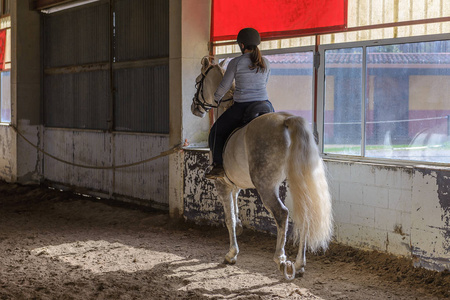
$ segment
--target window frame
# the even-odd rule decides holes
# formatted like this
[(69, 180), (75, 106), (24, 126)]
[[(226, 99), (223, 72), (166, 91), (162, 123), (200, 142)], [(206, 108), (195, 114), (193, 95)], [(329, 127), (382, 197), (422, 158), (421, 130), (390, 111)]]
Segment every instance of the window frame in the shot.
[[(366, 123), (365, 116), (366, 103), (365, 99), (366, 93), (366, 69), (367, 47), (395, 45), (400, 44), (440, 41), (446, 41), (450, 40), (449, 34), (435, 34), (437, 35), (416, 36), (410, 37), (363, 41), (342, 43), (319, 45), (320, 63), (318, 73), (317, 108), (317, 122), (319, 137), (319, 148), (323, 158), (331, 160), (340, 160), (365, 163), (369, 163), (400, 166), (415, 166), (420, 165), (446, 167), (450, 167), (449, 163), (432, 162), (416, 160), (403, 160), (392, 158), (366, 157), (365, 154), (366, 139), (365, 134), (365, 127)], [(325, 92), (325, 51), (330, 50), (345, 49), (347, 48), (362, 48), (363, 52), (362, 71), (362, 78), (361, 83), (362, 87), (361, 104), (361, 150), (362, 154), (360, 156), (329, 153), (324, 153), (324, 132)]]
[[(12, 123), (12, 118), (11, 99), (11, 69), (6, 69), (0, 71), (0, 124), (4, 125), (8, 125)], [(10, 101), (9, 108), (10, 120), (8, 121), (2, 119), (1, 109), (2, 107), (2, 100), (4, 99), (1, 99), (2, 93), (2, 88), (3, 84), (1, 80), (2, 76), (1, 75), (4, 73), (9, 73), (10, 79), (8, 87), (9, 87), (9, 103)]]
[[(7, 49), (8, 41), (8, 30), (11, 31), (11, 27), (10, 24), (2, 28), (1, 29), (1, 30), (5, 30), (5, 37), (4, 60), (3, 65), (6, 66), (6, 63), (8, 63), (8, 67), (5, 67), (6, 68), (0, 70), (0, 75), (3, 73), (9, 72), (10, 80), (8, 87), (9, 87), (9, 102), (10, 100), (9, 107), (10, 119), (9, 121), (3, 120), (2, 119), (1, 113), (2, 101), (1, 97), (2, 91), (2, 84), (0, 80), (0, 125), (5, 125), (9, 126), (13, 121), (12, 113), (11, 84), (11, 77), (12, 73), (11, 66), (11, 61), (6, 61), (6, 54), (8, 51), (11, 52), (10, 48)], [(0, 0), (0, 7), (1, 5), (0, 14), (0, 19), (4, 20), (8, 20), (9, 12), (8, 10), (8, 14), (3, 14), (5, 5), (7, 5), (4, 3), (11, 1), (9, 0)], [(11, 42), (9, 39), (9, 46)]]

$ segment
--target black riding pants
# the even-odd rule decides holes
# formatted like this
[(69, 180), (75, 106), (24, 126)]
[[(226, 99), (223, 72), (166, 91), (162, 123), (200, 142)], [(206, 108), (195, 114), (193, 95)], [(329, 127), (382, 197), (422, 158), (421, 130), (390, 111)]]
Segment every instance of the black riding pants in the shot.
[(246, 110), (253, 102), (245, 102), (241, 103), (235, 102), (232, 106), (225, 111), (217, 120), (212, 127), (210, 131), (209, 138), (209, 146), (212, 152), (213, 156), (213, 164), (223, 164), (222, 152), (226, 142), (231, 133), (236, 129), (244, 125), (243, 121), (243, 117)]

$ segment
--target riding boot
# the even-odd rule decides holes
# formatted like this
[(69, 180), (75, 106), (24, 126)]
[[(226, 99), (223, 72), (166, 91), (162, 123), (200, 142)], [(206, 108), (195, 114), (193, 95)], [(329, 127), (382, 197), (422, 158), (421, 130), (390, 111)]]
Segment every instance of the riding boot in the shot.
[(210, 170), (207, 170), (205, 177), (208, 179), (215, 179), (222, 178), (225, 176), (225, 172), (222, 164), (214, 164)]

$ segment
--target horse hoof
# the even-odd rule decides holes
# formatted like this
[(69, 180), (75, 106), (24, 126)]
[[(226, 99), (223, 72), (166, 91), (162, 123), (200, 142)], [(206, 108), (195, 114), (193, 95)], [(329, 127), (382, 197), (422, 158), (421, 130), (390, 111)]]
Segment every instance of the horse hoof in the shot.
[(296, 273), (296, 277), (298, 278), (302, 278), (304, 275), (304, 271), (305, 273), (304, 268), (301, 269), (301, 270)]
[(226, 257), (225, 258), (223, 262), (224, 264), (233, 265), (235, 264), (237, 260), (235, 258), (231, 259), (230, 259)]
[(291, 262), (289, 261), (287, 261), (281, 264), (283, 267), (283, 272), (285, 279), (290, 281), (291, 280), (295, 279), (296, 275), (295, 265)]

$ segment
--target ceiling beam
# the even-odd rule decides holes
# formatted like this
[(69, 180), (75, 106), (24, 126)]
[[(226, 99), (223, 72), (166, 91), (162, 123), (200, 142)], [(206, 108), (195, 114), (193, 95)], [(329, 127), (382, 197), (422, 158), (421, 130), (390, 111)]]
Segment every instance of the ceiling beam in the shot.
[(30, 9), (35, 10), (40, 10), (67, 3), (77, 1), (75, 0), (29, 0), (30, 4)]

